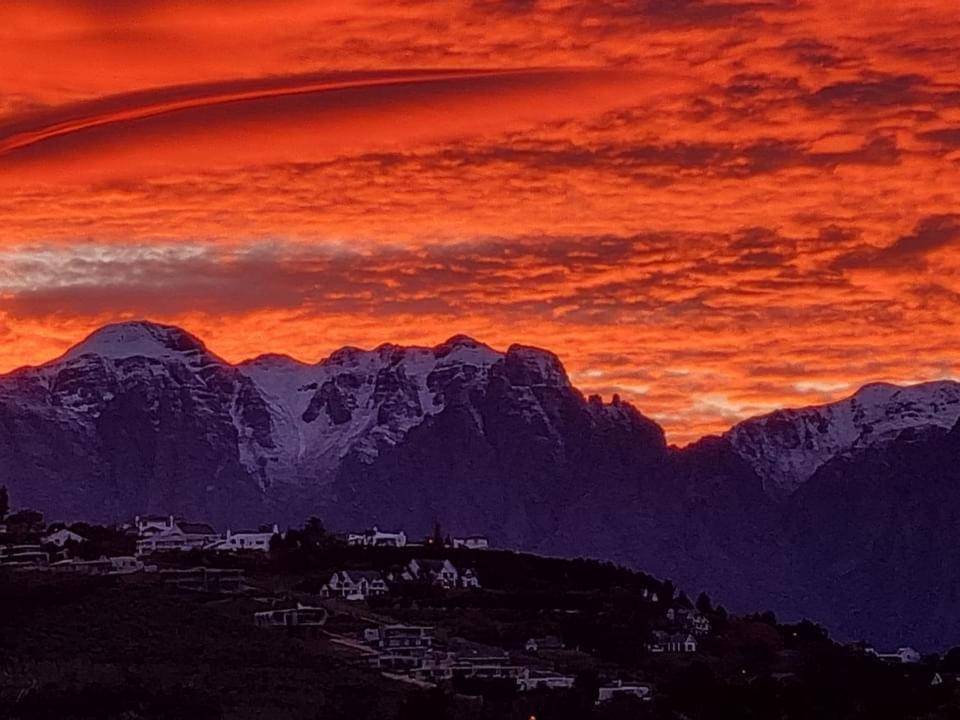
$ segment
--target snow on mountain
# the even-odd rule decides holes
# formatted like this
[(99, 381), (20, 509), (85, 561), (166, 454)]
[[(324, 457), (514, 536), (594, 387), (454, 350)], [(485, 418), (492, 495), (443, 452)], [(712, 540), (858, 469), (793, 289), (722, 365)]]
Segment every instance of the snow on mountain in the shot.
[(884, 383), (866, 385), (851, 397), (835, 403), (801, 409), (779, 410), (767, 415), (747, 420), (733, 427), (725, 436), (745, 460), (751, 464), (761, 478), (768, 493), (779, 498), (790, 495), (830, 459), (853, 450), (892, 440), (906, 429), (930, 427), (951, 428), (960, 416), (960, 384), (950, 381), (938, 381), (903, 387)]
[(90, 428), (118, 395), (138, 391), (155, 421), (161, 411), (162, 387), (190, 402), (190, 411), (200, 417), (228, 419), (234, 428), (239, 462), (264, 490), (277, 484), (324, 485), (332, 481), (337, 465), (349, 454), (370, 461), (378, 456), (382, 448), (397, 445), (411, 428), (443, 410), (448, 399), (484, 385), (490, 368), (510, 355), (525, 369), (520, 380), (532, 384), (555, 383), (566, 388), (569, 384), (558, 359), (548, 352), (518, 346), (503, 354), (469, 337), (458, 335), (435, 347), (407, 347), (385, 344), (371, 350), (344, 347), (316, 364), (303, 363), (284, 355), (263, 355), (233, 366), (209, 352), (200, 340), (177, 327), (137, 321), (105, 326), (52, 362), (0, 379), (0, 400), (7, 389), (22, 403), (24, 382), (35, 388), (37, 409), (63, 423)]
[(136, 321), (107, 325), (97, 330), (58, 359), (48, 364), (52, 365), (70, 361), (86, 355), (93, 355), (114, 360), (135, 357), (143, 357), (158, 360), (174, 359), (194, 364), (199, 361), (204, 363), (215, 359), (200, 340), (178, 327), (143, 321)]
[(350, 347), (341, 349), (315, 365), (305, 365), (288, 358), (268, 356), (240, 364), (239, 370), (254, 381), (270, 405), (279, 452), (273, 460), (277, 467), (293, 471), (305, 463), (314, 469), (319, 468), (332, 468), (349, 452), (369, 458), (377, 457), (381, 446), (396, 444), (410, 428), (443, 409), (442, 387), (458, 379), (483, 380), (488, 368), (503, 358), (503, 354), (464, 336), (457, 336), (434, 348), (383, 345), (368, 351)]

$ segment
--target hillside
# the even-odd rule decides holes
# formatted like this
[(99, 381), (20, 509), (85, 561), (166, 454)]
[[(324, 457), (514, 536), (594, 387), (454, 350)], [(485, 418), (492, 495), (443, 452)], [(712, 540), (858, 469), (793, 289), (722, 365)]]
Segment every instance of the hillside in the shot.
[[(908, 665), (893, 664), (831, 641), (815, 623), (779, 624), (771, 613), (734, 617), (702, 595), (694, 606), (668, 582), (608, 564), (501, 552), (419, 548), (346, 548), (325, 534), (294, 532), (268, 554), (242, 554), (228, 558), (200, 553), (154, 557), (163, 569), (231, 566), (244, 571), (246, 589), (234, 594), (190, 593), (163, 583), (162, 573), (80, 578), (40, 572), (7, 573), (0, 578), (0, 662), (5, 678), (0, 690), (0, 715), (16, 720), (47, 718), (192, 718), (311, 720), (315, 718), (420, 718), (490, 720), (512, 717), (567, 719), (780, 717), (786, 720), (812, 720), (826, 717), (947, 719), (958, 701), (958, 652)], [(362, 639), (367, 629), (400, 624), (431, 627), (441, 648), (468, 658), (480, 654), (501, 659), (473, 661), (526, 669), (525, 674), (570, 678), (572, 687), (523, 691), (502, 680), (442, 681), (435, 685), (405, 681), (400, 670), (385, 675), (373, 668)], [(388, 594), (359, 603), (317, 598), (318, 589), (338, 570), (384, 572), (423, 557), (449, 560), (457, 566), (474, 568), (483, 585), (478, 589), (443, 589), (431, 584), (391, 581)], [(294, 606), (299, 602), (327, 608), (325, 625), (311, 633), (255, 627), (254, 612)], [(707, 621), (695, 652), (652, 652), (648, 645), (657, 633), (685, 623), (688, 615)], [(597, 704), (598, 687), (614, 687), (643, 687), (647, 700), (625, 697)], [(556, 638), (531, 652), (529, 638)]]

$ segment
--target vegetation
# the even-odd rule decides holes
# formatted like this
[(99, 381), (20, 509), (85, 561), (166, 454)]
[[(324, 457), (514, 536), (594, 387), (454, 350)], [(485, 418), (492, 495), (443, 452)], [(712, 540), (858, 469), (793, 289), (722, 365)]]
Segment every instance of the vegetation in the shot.
[[(153, 558), (162, 566), (188, 567), (200, 564), (242, 567), (256, 592), (229, 597), (184, 593), (162, 585), (155, 574), (81, 579), (45, 573), (0, 573), (0, 717), (15, 720), (62, 718), (160, 719), (200, 718), (307, 720), (337, 718), (497, 720), (535, 717), (541, 720), (604, 720), (624, 718), (715, 720), (730, 718), (793, 720), (871, 719), (960, 720), (960, 647), (915, 665), (893, 665), (831, 640), (824, 629), (812, 622), (782, 623), (770, 612), (734, 618), (702, 592), (694, 602), (669, 582), (597, 561), (551, 559), (509, 552), (450, 549), (437, 542), (418, 548), (361, 548), (342, 545), (316, 519), (272, 542), (270, 554), (218, 555), (196, 552)], [(366, 604), (328, 603), (333, 615), (325, 630), (350, 635), (378, 620), (423, 623), (435, 626), (440, 639), (458, 637), (508, 650), (522, 663), (525, 639), (553, 635), (564, 645), (527, 660), (577, 678), (573, 689), (521, 693), (503, 681), (463, 681), (433, 690), (390, 680), (371, 670), (358, 652), (326, 635), (303, 637), (253, 627), (252, 616), (273, 598), (320, 602), (314, 595), (336, 569), (374, 569), (394, 574), (414, 557), (448, 558), (460, 568), (476, 568), (484, 589), (444, 591), (424, 583), (395, 583), (390, 594)], [(694, 609), (710, 620), (711, 631), (694, 654), (651, 654), (645, 648), (652, 631), (669, 627), (668, 609)], [(130, 536), (104, 527), (71, 525), (89, 542), (72, 549), (90, 555), (130, 552)], [(596, 705), (598, 685), (620, 679), (652, 685), (652, 701), (624, 698)]]

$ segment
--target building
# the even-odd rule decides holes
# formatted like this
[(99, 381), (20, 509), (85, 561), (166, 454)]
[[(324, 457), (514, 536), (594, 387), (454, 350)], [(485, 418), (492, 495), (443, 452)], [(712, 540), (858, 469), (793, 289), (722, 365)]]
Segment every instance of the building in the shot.
[(522, 677), (518, 678), (518, 689), (522, 691), (528, 691), (540, 689), (568, 689), (573, 687), (575, 682), (575, 677), (547, 671), (530, 670), (526, 677)]
[(44, 544), (51, 544), (61, 548), (65, 546), (68, 542), (79, 543), (86, 542), (86, 538), (65, 528), (63, 528), (42, 538), (41, 542)]
[(395, 532), (382, 532), (376, 526), (361, 533), (351, 533), (347, 535), (347, 544), (353, 546), (384, 547), (405, 547), (407, 544), (407, 536), (403, 530), (399, 530)]
[(282, 609), (254, 613), (254, 622), (256, 626), (261, 628), (296, 627), (321, 627), (327, 622), (328, 612), (325, 608), (306, 606), (299, 603), (294, 608)]
[(98, 560), (84, 560), (68, 559), (53, 563), (50, 567), (53, 571), (61, 574), (65, 574), (89, 576), (103, 576), (112, 574), (114, 570), (112, 562), (106, 558), (102, 558)]
[(236, 593), (240, 591), (244, 583), (243, 569), (229, 569), (198, 567), (186, 570), (162, 570), (160, 574), (164, 584), (188, 591), (222, 594)]
[(711, 624), (709, 620), (705, 615), (699, 613), (695, 613), (688, 616), (687, 628), (694, 636), (702, 638), (710, 634), (711, 628)]
[(474, 569), (469, 568), (460, 574), (459, 581), (460, 587), (471, 589), (478, 589), (481, 587), (478, 575)]
[(170, 519), (171, 525), (158, 530), (153, 526), (147, 526), (137, 543), (137, 555), (146, 555), (157, 552), (201, 549), (219, 540), (220, 536), (211, 526), (205, 523), (197, 523), (173, 520), (172, 515)]
[(422, 655), (434, 648), (434, 628), (430, 626), (394, 624), (367, 629), (364, 633), (364, 641), (369, 645), (387, 654), (406, 655)]
[(877, 658), (890, 662), (904, 664), (915, 664), (920, 662), (922, 658), (919, 652), (911, 647), (901, 647), (896, 652), (890, 653), (876, 653)]
[(697, 652), (698, 644), (696, 639), (693, 634), (675, 633), (669, 633), (662, 631), (654, 631), (651, 635), (651, 640), (646, 645), (647, 651), (655, 654), (666, 653), (693, 653)]
[(533, 654), (545, 651), (551, 651), (562, 650), (564, 646), (559, 637), (553, 636), (548, 636), (537, 638), (531, 638), (526, 641), (524, 648), (526, 652)]
[(478, 679), (487, 680), (496, 679), (513, 680), (519, 688), (522, 681), (527, 680), (529, 673), (529, 668), (511, 663), (507, 657), (492, 656), (491, 657), (457, 658), (450, 669), (451, 677), (455, 679)]
[(160, 515), (151, 515), (139, 516), (135, 516), (133, 526), (137, 533), (138, 537), (144, 538), (170, 529), (174, 527), (176, 521), (173, 515), (164, 516)]
[(320, 590), (321, 597), (328, 597), (342, 598), (348, 600), (365, 600), (372, 596), (379, 596), (388, 593), (389, 589), (381, 573), (377, 571), (346, 570), (335, 572), (330, 579)]
[(621, 680), (613, 684), (602, 686), (598, 689), (598, 694), (597, 705), (610, 701), (618, 697), (634, 697), (643, 700), (649, 699), (651, 695), (651, 689), (648, 685), (640, 684), (625, 684)]
[(27, 545), (14, 545), (0, 546), (0, 566), (11, 569), (45, 567), (49, 565), (50, 558), (47, 552), (40, 545), (31, 544)]
[(460, 575), (456, 567), (448, 560), (420, 559), (412, 559), (408, 564), (402, 575), (403, 579), (410, 581), (429, 582), (447, 589), (457, 588)]
[(462, 538), (453, 538), (452, 542), (453, 548), (459, 548), (476, 550), (487, 549), (490, 547), (488, 537), (476, 535)]
[(233, 532), (228, 529), (224, 538), (215, 540), (207, 545), (204, 549), (219, 552), (235, 552), (245, 550), (249, 550), (261, 552), (269, 552), (270, 544), (273, 537), (280, 534), (278, 526), (275, 524), (270, 527), (263, 527), (257, 530), (250, 530)]

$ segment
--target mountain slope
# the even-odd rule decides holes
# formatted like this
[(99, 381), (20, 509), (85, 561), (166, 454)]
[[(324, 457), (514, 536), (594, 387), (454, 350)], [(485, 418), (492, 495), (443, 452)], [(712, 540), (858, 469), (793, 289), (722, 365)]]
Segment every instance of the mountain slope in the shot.
[[(544, 474), (553, 462), (558, 471), (577, 459), (582, 444), (604, 447), (605, 437), (621, 433), (620, 445), (648, 449), (651, 460), (666, 450), (662, 430), (628, 406), (587, 400), (572, 388), (557, 357), (545, 351), (513, 345), (505, 354), (461, 335), (433, 348), (382, 346), (370, 352), (346, 347), (313, 366), (274, 354), (233, 366), (210, 353), (198, 339), (177, 328), (137, 321), (104, 327), (58, 359), (40, 367), (22, 369), (0, 379), (0, 473), (20, 501), (59, 516), (110, 519), (148, 510), (198, 515), (222, 523), (251, 522), (270, 514), (290, 521), (328, 508), (332, 527), (386, 515), (382, 486), (365, 489), (365, 482), (393, 466), (391, 481), (413, 493), (421, 476), (456, 477), (458, 458), (443, 458), (439, 451), (400, 472), (397, 458), (417, 447), (420, 439), (392, 454), (414, 428), (419, 439), (463, 429), (461, 440), (483, 448), (490, 466), (476, 477), (478, 493), (508, 474), (519, 489), (528, 486), (514, 470), (524, 464)], [(453, 491), (446, 502), (423, 510), (429, 517), (396, 519), (418, 530), (458, 511), (463, 504)], [(517, 524), (501, 541), (513, 541), (525, 534)], [(503, 495), (507, 507), (517, 498)]]
[(779, 410), (768, 415), (747, 420), (735, 426), (725, 436), (744, 459), (751, 464), (764, 481), (765, 489), (774, 497), (782, 499), (794, 492), (828, 461), (855, 450), (893, 441), (903, 430), (917, 428), (951, 428), (960, 416), (960, 384), (948, 380), (903, 387), (887, 384), (869, 384), (847, 399), (822, 406), (793, 410)]

